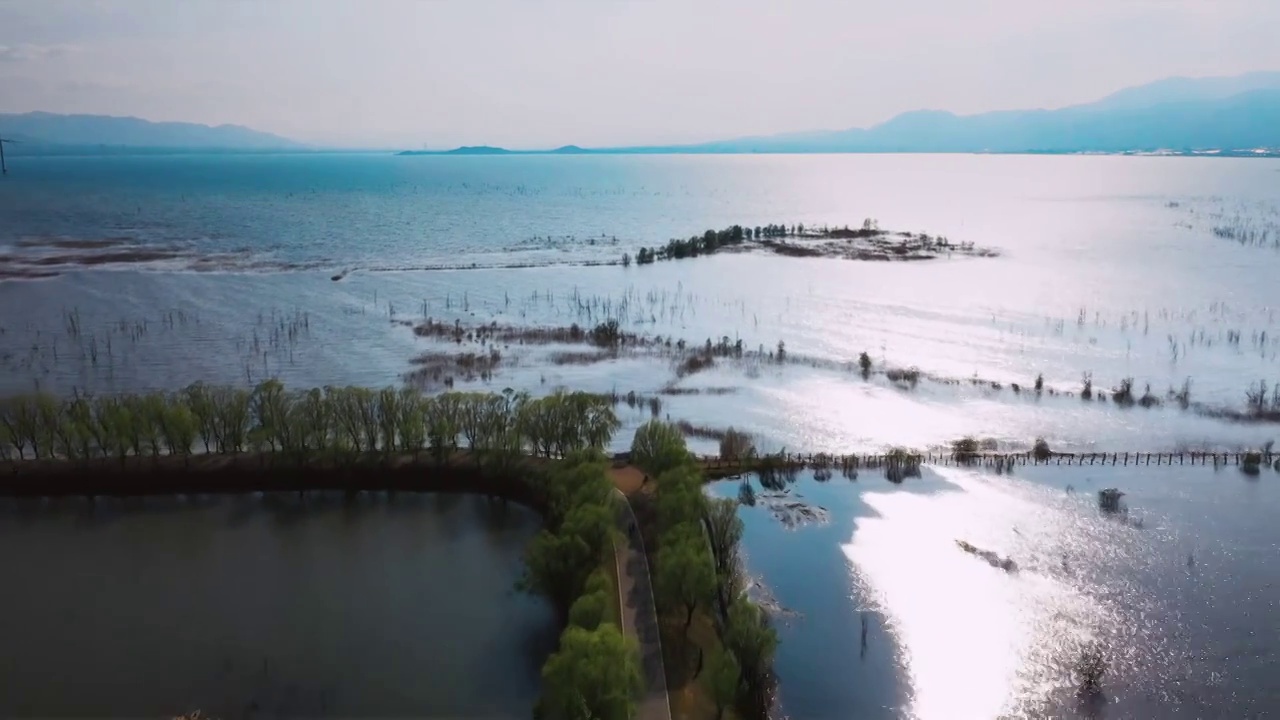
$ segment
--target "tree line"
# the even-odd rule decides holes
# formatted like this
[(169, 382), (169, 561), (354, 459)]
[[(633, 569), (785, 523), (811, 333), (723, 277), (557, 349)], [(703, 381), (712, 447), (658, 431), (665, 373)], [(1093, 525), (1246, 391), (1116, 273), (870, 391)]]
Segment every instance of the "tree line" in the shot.
[(567, 459), (546, 471), (538, 482), (546, 500), (545, 525), (526, 550), (525, 572), (518, 585), (522, 590), (548, 597), (566, 623), (557, 649), (546, 661), (542, 669), (543, 691), (535, 711), (537, 718), (564, 720), (620, 720), (633, 717), (643, 685), (638, 646), (623, 634), (610, 593), (616, 593), (602, 567), (614, 561), (617, 509), (605, 458), (597, 449), (572, 453)]
[(582, 449), (606, 447), (621, 424), (609, 399), (587, 393), (561, 391), (539, 398), (509, 390), (502, 393), (450, 392), (429, 397), (412, 388), (324, 387), (292, 392), (277, 380), (268, 380), (252, 388), (196, 384), (179, 391), (140, 394), (57, 397), (45, 392), (0, 399), (0, 460), (117, 458), (175, 456), (187, 458), (198, 452), (213, 453), (274, 452), (305, 462), (313, 458), (350, 459), (370, 454), (427, 453), (441, 461), (465, 446), (479, 463), (500, 464), (528, 455), (560, 458)]
[[(675, 637), (664, 636), (663, 647), (695, 660), (674, 663), (667, 657), (668, 673), (685, 674), (676, 681), (699, 683), (716, 707), (718, 717), (732, 707), (743, 717), (766, 717), (776, 684), (771, 665), (779, 641), (764, 612), (747, 598), (747, 581), (739, 554), (743, 528), (734, 500), (709, 499), (702, 491), (702, 477), (679, 429), (668, 423), (653, 420), (639, 427), (631, 445), (631, 462), (656, 478), (652, 521), (646, 536), (655, 600), (662, 623)], [(627, 542), (617, 536), (616, 511), (607, 463), (602, 454), (591, 450), (573, 454), (547, 471), (539, 481), (546, 504), (546, 526), (528, 547), (521, 589), (548, 597), (566, 623), (558, 648), (543, 667), (543, 691), (537, 717), (578, 720), (624, 720), (634, 717), (642, 686), (637, 647), (624, 637), (609, 614), (611, 589), (601, 563), (612, 561), (612, 542)], [(689, 630), (698, 619), (712, 625), (717, 642), (694, 643)]]
[[(766, 717), (771, 706), (775, 681), (771, 664), (779, 640), (763, 611), (746, 597), (748, 584), (739, 551), (743, 530), (735, 499), (710, 499), (702, 492), (703, 478), (698, 464), (686, 447), (683, 434), (671, 424), (655, 420), (640, 426), (633, 439), (630, 461), (657, 478), (654, 502), (656, 534), (650, 547), (655, 598), (660, 612), (682, 632), (678, 639), (686, 655), (697, 653), (687, 680), (702, 683), (716, 707), (718, 717), (732, 706), (744, 717)], [(720, 642), (709, 650), (690, 641), (690, 628), (700, 613), (710, 618)], [(733, 453), (749, 453), (749, 438), (736, 432), (731, 442)]]

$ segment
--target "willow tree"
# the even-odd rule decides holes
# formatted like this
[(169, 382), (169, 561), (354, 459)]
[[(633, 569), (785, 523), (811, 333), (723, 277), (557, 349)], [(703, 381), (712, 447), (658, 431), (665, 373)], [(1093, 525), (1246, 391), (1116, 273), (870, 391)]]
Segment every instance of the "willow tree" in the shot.
[(215, 424), (213, 403), (207, 386), (201, 383), (194, 383), (182, 391), (182, 395), (185, 402), (190, 409), (197, 422), (198, 432), (206, 453), (219, 449)]
[(542, 669), (543, 693), (539, 706), (539, 716), (556, 720), (630, 720), (635, 717), (643, 682), (637, 644), (625, 637), (616, 626), (605, 622), (593, 631), (570, 625), (562, 634), (559, 649), (547, 660)]
[(254, 425), (251, 434), (254, 445), (266, 444), (272, 452), (289, 449), (296, 445), (294, 427), (290, 420), (295, 397), (287, 392), (283, 384), (277, 379), (269, 379), (256, 386), (250, 395), (250, 408)]
[(684, 611), (683, 627), (686, 635), (698, 607), (711, 600), (716, 590), (715, 566), (700, 526), (689, 523), (664, 533), (655, 560), (654, 591), (659, 607), (665, 610), (680, 609)]
[(689, 463), (691, 459), (681, 432), (672, 424), (652, 419), (640, 426), (635, 433), (631, 449), (631, 461), (648, 473), (656, 475)]
[(185, 464), (191, 454), (199, 429), (199, 422), (181, 394), (170, 395), (159, 422), (160, 432), (168, 449), (170, 454), (183, 456)]
[(424, 398), (418, 390), (413, 388), (403, 388), (399, 394), (396, 406), (398, 414), (397, 422), (399, 430), (401, 449), (412, 453), (415, 459), (426, 446), (428, 432)]

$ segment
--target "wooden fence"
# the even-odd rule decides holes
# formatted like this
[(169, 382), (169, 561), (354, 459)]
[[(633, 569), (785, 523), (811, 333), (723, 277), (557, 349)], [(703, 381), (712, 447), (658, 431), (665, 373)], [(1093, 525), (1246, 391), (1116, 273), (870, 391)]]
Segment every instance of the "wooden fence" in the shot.
[(915, 453), (843, 455), (786, 453), (739, 460), (708, 456), (698, 457), (703, 469), (712, 474), (756, 471), (763, 468), (821, 468), (844, 469), (877, 468), (896, 463), (960, 467), (1063, 466), (1075, 467), (1088, 466), (1240, 466), (1251, 460), (1268, 465), (1279, 461), (1280, 454), (1239, 452), (1233, 453), (1191, 452), (1169, 453), (1120, 452), (1104, 453), (1054, 453), (1039, 455), (1028, 453)]

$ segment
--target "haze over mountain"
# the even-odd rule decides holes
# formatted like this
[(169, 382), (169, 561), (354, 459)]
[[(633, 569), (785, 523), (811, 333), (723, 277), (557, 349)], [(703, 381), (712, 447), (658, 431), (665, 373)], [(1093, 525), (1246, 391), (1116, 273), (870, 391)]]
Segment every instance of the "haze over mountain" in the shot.
[[(870, 128), (810, 131), (679, 145), (584, 148), (572, 145), (545, 151), (512, 150), (489, 146), (468, 146), (444, 152), (457, 155), (498, 155), (525, 152), (564, 154), (603, 153), (796, 153), (845, 152), (1044, 152), (1051, 153), (1100, 152), (1280, 149), (1280, 72), (1257, 72), (1233, 77), (1171, 78), (1118, 91), (1095, 102), (1052, 110), (1003, 111), (961, 116), (943, 110), (922, 110), (904, 113)], [(152, 122), (138, 118), (33, 112), (21, 114), (0, 114), (0, 135), (21, 142), (8, 148), (14, 155), (71, 152), (304, 150), (308, 147), (287, 138), (237, 125), (212, 126), (180, 122)]]
[(275, 150), (304, 148), (300, 143), (279, 136), (236, 125), (211, 126), (184, 122), (152, 122), (138, 118), (97, 115), (63, 115), (44, 112), (30, 112), (21, 114), (0, 114), (0, 135), (19, 142), (9, 150), (15, 154), (50, 152), (72, 148), (105, 150), (127, 148), (213, 150)]
[(1046, 153), (1220, 150), (1250, 150), (1258, 148), (1280, 148), (1280, 72), (1259, 72), (1232, 77), (1172, 78), (1121, 90), (1092, 103), (1051, 110), (1002, 111), (963, 116), (940, 110), (923, 110), (905, 113), (870, 128), (804, 132), (741, 138), (678, 146), (638, 146), (589, 150), (585, 152), (673, 153), (963, 152)]

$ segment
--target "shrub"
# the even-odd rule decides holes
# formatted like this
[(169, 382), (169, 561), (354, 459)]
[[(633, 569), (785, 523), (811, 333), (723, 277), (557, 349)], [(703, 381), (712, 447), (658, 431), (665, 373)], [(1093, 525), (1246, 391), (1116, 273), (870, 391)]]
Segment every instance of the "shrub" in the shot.
[(890, 482), (901, 483), (906, 477), (920, 477), (920, 459), (918, 455), (913, 454), (902, 448), (893, 448), (887, 454), (885, 460), (885, 475)]
[(979, 444), (977, 440), (971, 436), (967, 436), (958, 440), (952, 442), (952, 451), (955, 459), (962, 462), (966, 462), (972, 460), (977, 455), (979, 448)]
[(1046, 440), (1042, 437), (1037, 437), (1034, 444), (1032, 452), (1033, 456), (1036, 460), (1043, 461), (1047, 460), (1052, 456), (1052, 452)]
[(858, 362), (862, 376), (865, 380), (869, 375), (872, 368), (872, 360), (868, 353), (864, 351), (860, 354)]
[(1124, 406), (1131, 406), (1134, 402), (1132, 391), (1134, 381), (1132, 377), (1127, 377), (1122, 379), (1119, 386), (1112, 391), (1112, 400), (1117, 404)]

